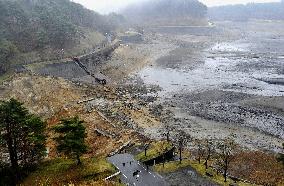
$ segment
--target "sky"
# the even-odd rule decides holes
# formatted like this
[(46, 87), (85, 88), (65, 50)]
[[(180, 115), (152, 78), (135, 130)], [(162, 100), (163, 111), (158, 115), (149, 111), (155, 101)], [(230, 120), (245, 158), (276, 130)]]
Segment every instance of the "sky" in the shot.
[[(88, 8), (104, 14), (117, 11), (122, 8), (128, 5), (129, 4), (141, 1), (144, 1), (142, 0), (71, 0), (73, 1), (81, 4)], [(281, 0), (199, 0), (208, 6), (215, 6), (231, 4), (238, 4), (242, 3), (243, 4), (254, 2), (255, 3), (274, 2), (278, 2)]]

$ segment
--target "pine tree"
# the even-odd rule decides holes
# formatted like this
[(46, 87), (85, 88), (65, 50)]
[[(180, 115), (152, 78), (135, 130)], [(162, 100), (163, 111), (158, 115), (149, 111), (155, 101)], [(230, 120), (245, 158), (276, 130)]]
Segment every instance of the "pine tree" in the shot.
[(85, 132), (85, 128), (83, 124), (84, 122), (79, 119), (79, 117), (73, 117), (75, 118), (66, 119), (60, 120), (62, 121), (58, 125), (54, 127), (54, 131), (58, 134), (58, 137), (54, 138), (57, 143), (57, 151), (64, 154), (69, 157), (74, 158), (77, 160), (77, 165), (81, 164), (80, 156), (86, 152), (87, 152), (87, 146), (85, 143), (85, 139), (86, 135)]
[(44, 134), (46, 129), (46, 125), (40, 118), (33, 115), (30, 115), (25, 121), (25, 130), (23, 134), (22, 138), (24, 142), (28, 142), (28, 144), (22, 143), (24, 144), (22, 150), (21, 149), (21, 154), (23, 161), (27, 163), (27, 164), (36, 162), (43, 158), (46, 154), (46, 148), (45, 144), (46, 140), (46, 135)]
[(18, 181), (20, 177), (19, 169), (30, 165), (36, 163), (44, 157), (45, 153), (45, 145), (46, 137), (44, 133), (46, 125), (40, 118), (28, 113), (30, 112), (23, 106), (23, 104), (14, 99), (10, 99), (12, 100), (2, 102), (0, 105), (0, 127), (1, 145), (3, 150), (9, 154), (9, 158), (12, 170), (15, 177), (15, 181)]

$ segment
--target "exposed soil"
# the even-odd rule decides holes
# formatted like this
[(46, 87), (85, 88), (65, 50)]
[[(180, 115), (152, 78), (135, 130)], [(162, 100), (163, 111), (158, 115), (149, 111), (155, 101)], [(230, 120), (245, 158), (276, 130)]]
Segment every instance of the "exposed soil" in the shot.
[[(140, 138), (139, 131), (139, 127), (147, 127), (155, 125), (160, 125), (159, 119), (149, 113), (148, 109), (143, 102), (131, 95), (128, 88), (112, 86), (98, 86), (94, 87), (90, 85), (76, 83), (60, 78), (45, 77), (27, 74), (18, 74), (1, 86), (1, 100), (5, 100), (11, 98), (15, 98), (22, 102), (31, 112), (44, 118), (47, 122), (49, 128), (59, 123), (60, 119), (67, 117), (73, 117), (77, 115), (85, 121), (88, 136), (87, 139), (90, 149), (86, 156), (103, 155), (107, 155), (130, 140), (134, 143)], [(53, 134), (50, 132), (48, 141), (49, 153), (49, 157), (55, 156), (54, 143), (52, 139)], [(146, 87), (138, 89), (142, 91), (143, 89), (147, 92), (153, 88), (144, 86)]]
[[(161, 87), (162, 91), (158, 92), (159, 101), (154, 103), (173, 113), (172, 119), (165, 120), (163, 124), (169, 124), (177, 129), (183, 129), (196, 138), (224, 138), (233, 134), (237, 142), (245, 148), (257, 150), (271, 150), (275, 152), (284, 151), (281, 147), (284, 137), (284, 114), (283, 110), (284, 96), (284, 87), (282, 83), (284, 62), (282, 58), (284, 46), (283, 26), (283, 22), (268, 22), (254, 21), (246, 23), (218, 23), (216, 27), (201, 29), (197, 32), (197, 28), (181, 27), (163, 29), (161, 33), (163, 41), (177, 46), (166, 54), (156, 60), (152, 66), (148, 66), (137, 73), (146, 84), (153, 84)], [(145, 128), (146, 134), (159, 139), (164, 131), (163, 127)], [(272, 31), (269, 27), (278, 28)]]

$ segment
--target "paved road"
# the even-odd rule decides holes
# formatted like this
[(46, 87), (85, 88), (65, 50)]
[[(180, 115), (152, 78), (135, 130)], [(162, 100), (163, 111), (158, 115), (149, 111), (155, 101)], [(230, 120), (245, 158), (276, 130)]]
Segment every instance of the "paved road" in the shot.
[[(108, 158), (108, 162), (109, 161), (121, 171), (121, 180), (125, 183), (134, 186), (164, 186), (169, 185), (164, 181), (163, 177), (155, 173), (148, 171), (147, 170), (143, 165), (134, 159), (133, 155), (127, 154), (118, 154)], [(133, 173), (139, 171), (137, 175), (133, 175)]]

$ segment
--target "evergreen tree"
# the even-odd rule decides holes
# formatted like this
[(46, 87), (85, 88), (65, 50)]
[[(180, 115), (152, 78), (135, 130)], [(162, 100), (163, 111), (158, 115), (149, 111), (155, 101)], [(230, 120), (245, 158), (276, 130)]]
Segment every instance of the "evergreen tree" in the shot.
[(79, 119), (79, 117), (73, 117), (75, 118), (65, 119), (61, 120), (60, 124), (54, 127), (54, 132), (58, 133), (58, 137), (54, 138), (57, 143), (57, 151), (64, 154), (69, 157), (74, 158), (76, 158), (78, 166), (80, 163), (81, 165), (80, 156), (83, 154), (87, 151), (87, 146), (85, 143), (85, 136), (86, 138), (85, 128), (83, 124), (84, 122)]
[(45, 154), (45, 145), (46, 137), (44, 133), (46, 125), (41, 119), (29, 113), (27, 109), (23, 105), (23, 104), (14, 99), (10, 99), (12, 100), (2, 102), (0, 105), (0, 124), (1, 148), (9, 154), (9, 158), (12, 170), (15, 177), (15, 181), (19, 180), (20, 176), (19, 169), (38, 162)]
[(28, 144), (23, 143), (23, 146), (20, 154), (22, 158), (21, 159), (27, 163), (27, 164), (36, 162), (46, 155), (46, 148), (45, 144), (46, 140), (46, 136), (44, 134), (46, 127), (45, 123), (38, 117), (34, 116), (35, 115), (31, 115), (26, 119), (25, 124), (25, 130), (22, 136), (22, 140), (25, 142), (28, 142)]

